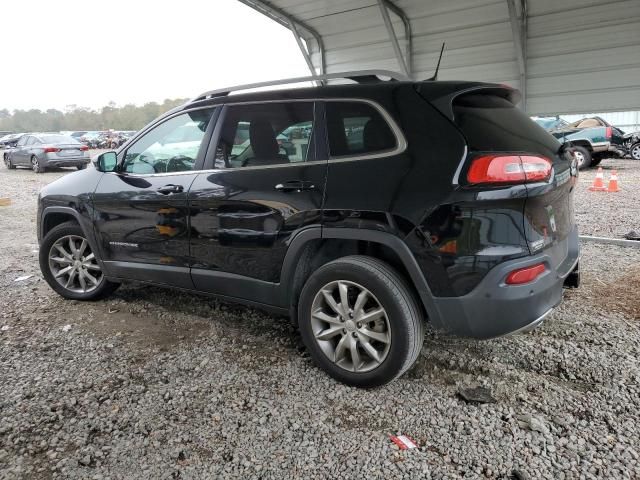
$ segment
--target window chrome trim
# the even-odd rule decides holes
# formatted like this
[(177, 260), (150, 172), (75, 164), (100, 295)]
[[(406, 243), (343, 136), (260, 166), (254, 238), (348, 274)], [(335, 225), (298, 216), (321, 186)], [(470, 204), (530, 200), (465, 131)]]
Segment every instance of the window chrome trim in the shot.
[[(140, 177), (159, 177), (192, 174), (240, 171), (248, 171), (260, 169), (283, 168), (332, 163), (338, 163), (377, 159), (401, 154), (405, 152), (408, 146), (407, 140), (399, 126), (387, 110), (378, 103), (370, 99), (347, 97), (343, 98), (337, 97), (322, 98), (314, 97), (308, 98), (265, 100), (254, 100), (234, 102), (226, 102), (218, 104), (187, 109), (172, 113), (148, 125), (135, 136), (130, 139), (131, 144), (156, 126), (178, 115), (199, 110), (221, 108), (227, 106), (298, 102), (314, 103), (319, 102), (349, 102), (364, 103), (373, 107), (383, 118), (393, 133), (396, 139), (396, 144), (395, 148), (369, 154), (341, 156), (307, 162), (299, 162), (270, 165), (260, 165), (243, 167), (219, 168), (147, 174), (139, 174), (123, 172), (104, 172), (113, 174)], [(125, 151), (122, 147), (128, 147), (128, 141), (117, 151), (117, 155)]]

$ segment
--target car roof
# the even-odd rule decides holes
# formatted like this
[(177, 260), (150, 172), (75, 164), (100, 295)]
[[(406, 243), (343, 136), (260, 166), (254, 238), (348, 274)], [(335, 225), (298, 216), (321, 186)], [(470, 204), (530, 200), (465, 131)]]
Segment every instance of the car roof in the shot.
[(421, 92), (427, 92), (431, 90), (438, 94), (443, 94), (479, 86), (486, 86), (508, 88), (504, 85), (464, 81), (432, 81), (416, 82), (394, 81), (380, 81), (371, 83), (349, 84), (329, 85), (294, 88), (287, 88), (257, 92), (237, 93), (226, 95), (224, 94), (202, 99), (194, 99), (175, 109), (176, 111), (197, 106), (213, 106), (221, 104), (260, 101), (295, 100), (337, 98), (361, 98), (374, 100), (385, 96), (390, 92), (400, 87), (413, 86), (420, 87)]

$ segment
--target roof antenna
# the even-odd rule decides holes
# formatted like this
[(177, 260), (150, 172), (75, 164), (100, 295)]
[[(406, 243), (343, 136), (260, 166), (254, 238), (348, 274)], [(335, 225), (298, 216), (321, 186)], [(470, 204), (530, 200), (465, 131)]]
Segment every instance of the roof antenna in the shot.
[(433, 76), (427, 79), (427, 81), (433, 81), (437, 80), (437, 78), (443, 53), (445, 46), (445, 42), (443, 42), (437, 65), (435, 72)]

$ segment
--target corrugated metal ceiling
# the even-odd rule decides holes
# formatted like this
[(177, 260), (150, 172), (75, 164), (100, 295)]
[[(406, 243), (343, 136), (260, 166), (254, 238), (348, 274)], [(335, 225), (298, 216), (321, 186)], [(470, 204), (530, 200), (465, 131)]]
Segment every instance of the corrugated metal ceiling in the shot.
[[(316, 74), (378, 68), (402, 71), (402, 62), (406, 63), (411, 76), (416, 79), (427, 78), (433, 74), (442, 42), (447, 42), (438, 79), (460, 79), (506, 83), (525, 91), (527, 113), (544, 114), (640, 110), (640, 0), (393, 0), (240, 0), (294, 30), (305, 39)], [(383, 10), (388, 13), (401, 55), (400, 60), (385, 24)]]

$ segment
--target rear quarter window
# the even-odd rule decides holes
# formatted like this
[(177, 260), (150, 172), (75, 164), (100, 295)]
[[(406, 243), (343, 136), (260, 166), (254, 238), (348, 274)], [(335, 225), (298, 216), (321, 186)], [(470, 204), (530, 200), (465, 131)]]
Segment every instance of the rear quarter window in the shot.
[(330, 157), (339, 157), (373, 154), (394, 149), (397, 145), (397, 140), (390, 126), (377, 109), (365, 102), (327, 102), (326, 107), (327, 126), (329, 141)]
[(532, 120), (520, 109), (515, 106), (508, 100), (497, 95), (476, 93), (464, 95), (456, 98), (453, 106), (455, 123), (463, 133), (468, 143), (468, 148), (472, 151), (523, 152), (536, 153), (551, 157), (558, 151), (560, 144), (555, 138)]

